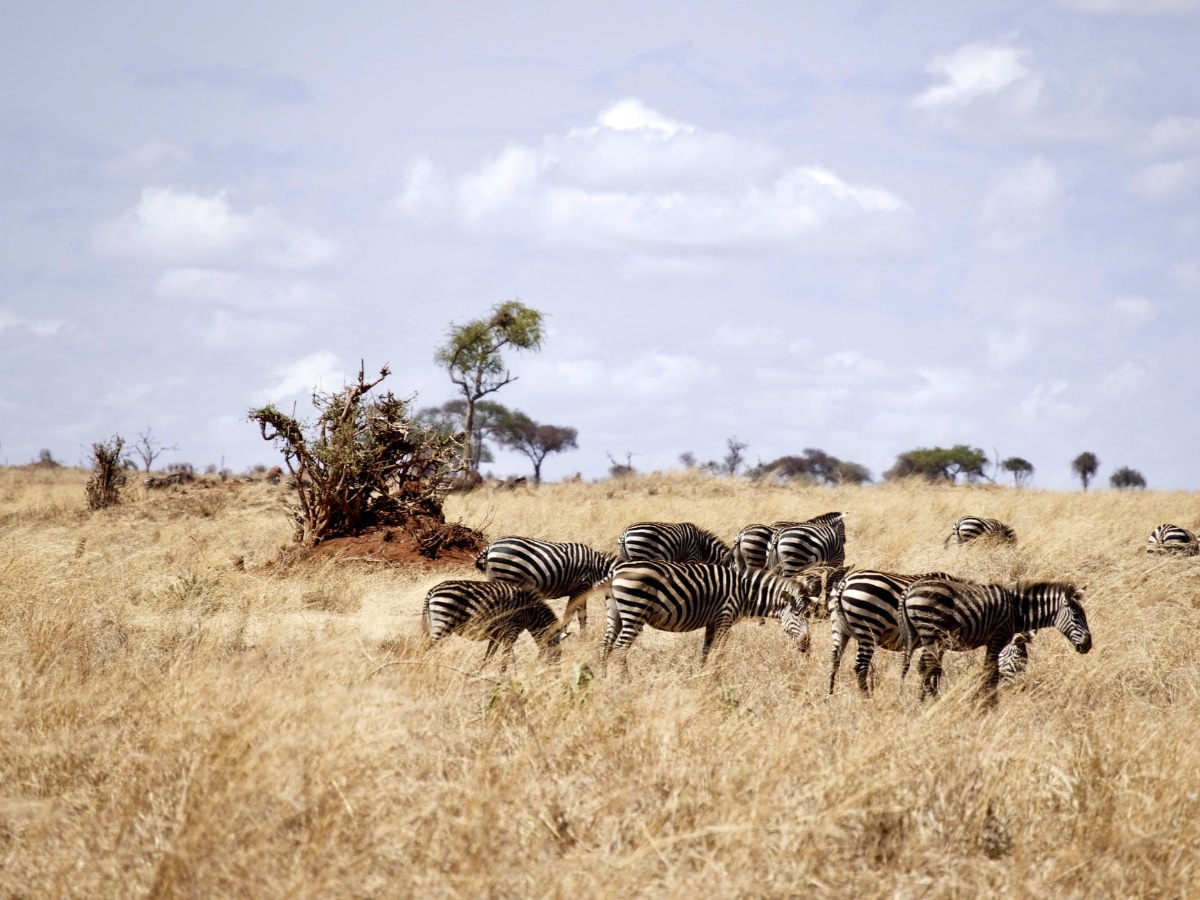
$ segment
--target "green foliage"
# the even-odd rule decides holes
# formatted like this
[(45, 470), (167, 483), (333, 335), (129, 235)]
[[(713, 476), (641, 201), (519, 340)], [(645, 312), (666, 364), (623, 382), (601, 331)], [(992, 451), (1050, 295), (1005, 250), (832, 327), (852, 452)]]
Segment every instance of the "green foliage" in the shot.
[(92, 447), (93, 460), (92, 473), (87, 482), (85, 488), (89, 507), (92, 511), (120, 504), (120, 491), (127, 483), (126, 467), (121, 457), (124, 441), (119, 435), (115, 435), (110, 441), (94, 443)]
[(959, 444), (951, 448), (919, 448), (899, 455), (893, 467), (884, 473), (884, 479), (891, 480), (908, 477), (920, 476), (932, 481), (946, 480), (954, 483), (960, 474), (970, 483), (987, 477), (984, 470), (988, 462), (986, 454), (980, 449)]
[(1031, 463), (1024, 459), (1019, 457), (1010, 457), (1001, 462), (1000, 467), (1005, 471), (1013, 475), (1015, 486), (1022, 486), (1026, 484), (1034, 471), (1034, 467)]
[(520, 350), (539, 350), (543, 339), (543, 314), (513, 299), (493, 307), (490, 317), (451, 326), (446, 340), (435, 352), (435, 361), (446, 370), (451, 380), (461, 391), (465, 405), (465, 430), (473, 440), (464, 444), (463, 469), (474, 471), (478, 464), (470, 450), (479, 440), (475, 421), (477, 401), (517, 379), (507, 369), (502, 352), (509, 348)]
[(259, 424), (263, 438), (276, 444), (282, 452), (296, 491), (294, 505), (290, 508), (298, 540), (309, 547), (331, 537), (356, 534), (377, 525), (402, 525), (414, 518), (429, 517), (442, 522), (441, 501), (450, 484), (449, 475), (463, 448), (458, 436), (424, 428), (409, 415), (412, 398), (399, 399), (390, 392), (372, 396), (371, 392), (390, 372), (385, 366), (376, 380), (367, 383), (361, 369), (356, 382), (335, 393), (314, 392), (313, 404), (318, 413), (315, 423), (304, 423), (270, 405), (250, 410), (247, 418)]
[(542, 465), (547, 455), (577, 448), (577, 430), (569, 427), (541, 424), (536, 422), (522, 412), (513, 410), (498, 418), (492, 427), (492, 432), (503, 445), (526, 456), (533, 463), (535, 482), (540, 483)]
[(1083, 490), (1086, 491), (1091, 480), (1098, 470), (1100, 462), (1094, 453), (1085, 451), (1075, 458), (1072, 463), (1072, 471), (1081, 479)]
[(1122, 490), (1129, 489), (1143, 489), (1147, 486), (1145, 479), (1140, 472), (1129, 467), (1123, 466), (1114, 471), (1110, 477), (1110, 484), (1113, 488)]

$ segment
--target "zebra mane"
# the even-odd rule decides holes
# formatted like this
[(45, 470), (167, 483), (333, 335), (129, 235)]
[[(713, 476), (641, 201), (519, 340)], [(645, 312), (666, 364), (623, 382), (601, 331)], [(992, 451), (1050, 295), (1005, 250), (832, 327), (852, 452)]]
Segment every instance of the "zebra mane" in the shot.
[(844, 520), (845, 512), (828, 512), (796, 524), (833, 524)]

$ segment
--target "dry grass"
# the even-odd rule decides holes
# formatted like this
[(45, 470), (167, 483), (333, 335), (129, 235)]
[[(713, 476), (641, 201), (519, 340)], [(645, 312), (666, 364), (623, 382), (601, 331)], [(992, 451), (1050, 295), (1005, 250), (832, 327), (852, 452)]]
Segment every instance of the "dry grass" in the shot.
[[(850, 562), (905, 571), (943, 569), (978, 578), (1055, 577), (1086, 583), (1095, 650), (1081, 658), (1053, 631), (1034, 642), (1030, 678), (989, 713), (974, 709), (971, 657), (951, 656), (944, 699), (919, 705), (913, 679), (900, 690), (896, 655), (881, 652), (878, 695), (862, 701), (845, 665), (834, 697), (827, 699), (828, 625), (815, 623), (812, 653), (795, 655), (778, 627), (741, 624), (715, 667), (697, 672), (699, 637), (647, 633), (630, 654), (631, 680), (590, 678), (604, 616), (594, 600), (591, 636), (568, 641), (561, 670), (541, 668), (526, 637), (508, 674), (476, 673), (483, 646), (452, 638), (427, 655), (418, 653), (417, 619), (424, 590), (440, 579), (476, 575), (468, 569), (406, 571), (354, 562), (278, 571), (267, 565), (290, 534), (268, 485), (156, 494), (89, 516), (82, 473), (0, 469), (0, 895), (11, 896), (373, 897), (378, 896), (776, 896), (780, 895), (1160, 897), (1200, 894), (1200, 560), (1148, 559), (1142, 551), (1151, 528), (1163, 522), (1200, 527), (1195, 495), (1152, 493), (1057, 494), (1015, 490), (894, 486), (842, 490), (766, 488), (683, 476), (472, 494), (452, 499), (449, 513), (496, 536), (512, 533), (612, 547), (622, 526), (637, 519), (690, 520), (730, 537), (743, 524), (846, 510)], [(998, 517), (1018, 530), (1017, 547), (942, 548), (951, 523), (964, 513)]]

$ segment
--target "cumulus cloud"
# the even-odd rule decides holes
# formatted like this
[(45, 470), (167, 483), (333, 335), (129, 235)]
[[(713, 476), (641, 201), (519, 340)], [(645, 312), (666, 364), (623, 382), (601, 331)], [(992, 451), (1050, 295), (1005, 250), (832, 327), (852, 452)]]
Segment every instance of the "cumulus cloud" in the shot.
[(1150, 382), (1149, 374), (1143, 366), (1130, 362), (1125, 362), (1105, 375), (1102, 381), (1102, 387), (1105, 392), (1120, 396), (1131, 396), (1140, 393)]
[(616, 250), (648, 256), (720, 252), (767, 247), (796, 252), (836, 252), (857, 247), (901, 244), (907, 239), (909, 207), (898, 196), (881, 187), (851, 183), (825, 166), (785, 166), (778, 150), (759, 142), (708, 131), (689, 123), (673, 120), (632, 98), (606, 107), (594, 124), (547, 137), (537, 146), (510, 144), (472, 170), (454, 179), (422, 157), (410, 163), (403, 188), (389, 206), (393, 215), (421, 224), (447, 220), (469, 233), (520, 238), (552, 246)]
[(215, 312), (211, 322), (201, 335), (205, 344), (216, 349), (260, 348), (266, 345), (284, 343), (300, 336), (304, 330), (302, 325), (292, 321), (275, 317), (245, 316), (221, 309)]
[(984, 200), (981, 212), (981, 222), (984, 232), (984, 247), (998, 251), (1009, 251), (1019, 249), (1055, 231), (1060, 220), (1063, 189), (1057, 172), (1051, 164), (1040, 156), (1010, 171), (994, 181)]
[(1065, 396), (1070, 386), (1068, 381), (1057, 380), (1035, 385), (1019, 405), (1017, 419), (1023, 423), (1031, 426), (1048, 421), (1078, 421), (1086, 417), (1086, 410), (1066, 400)]
[(167, 264), (248, 263), (287, 269), (301, 269), (319, 266), (331, 261), (338, 252), (337, 245), (313, 231), (292, 225), (273, 210), (261, 206), (244, 212), (235, 209), (225, 191), (207, 194), (166, 187), (148, 187), (143, 190), (137, 204), (119, 217), (100, 226), (93, 235), (93, 247), (101, 255)]
[(1136, 328), (1149, 322), (1154, 316), (1155, 312), (1154, 305), (1144, 297), (1138, 296), (1126, 296), (1114, 300), (1109, 306), (1109, 316), (1119, 327)]
[(1032, 56), (1028, 51), (1016, 46), (1006, 37), (996, 41), (968, 43), (947, 55), (935, 57), (925, 69), (939, 81), (911, 99), (910, 105), (916, 109), (933, 110), (959, 109), (981, 101), (1000, 101), (1014, 111), (1028, 111), (1038, 103), (1042, 87), (1042, 78), (1028, 66)]
[(1147, 153), (1156, 154), (1200, 149), (1200, 118), (1169, 117), (1156, 123), (1144, 140), (1142, 148)]
[(23, 317), (16, 314), (5, 308), (0, 308), (0, 334), (10, 330), (14, 331), (19, 330), (38, 337), (51, 337), (55, 335), (66, 325), (66, 319), (38, 319)]
[(1154, 203), (1161, 203), (1174, 200), (1190, 193), (1200, 184), (1200, 156), (1161, 163), (1146, 167), (1137, 172), (1129, 181), (1130, 190), (1137, 196), (1146, 201)]
[(310, 309), (330, 306), (336, 301), (332, 294), (303, 280), (277, 278), (270, 275), (250, 275), (226, 270), (192, 267), (168, 268), (157, 279), (152, 289), (153, 294), (164, 299), (199, 304), (225, 306), (249, 311)]
[(310, 395), (314, 390), (329, 391), (340, 389), (346, 381), (345, 368), (334, 352), (324, 350), (314, 352), (296, 360), (276, 366), (272, 373), (274, 379), (268, 386), (257, 392), (256, 397), (263, 402), (274, 402), (284, 399)]

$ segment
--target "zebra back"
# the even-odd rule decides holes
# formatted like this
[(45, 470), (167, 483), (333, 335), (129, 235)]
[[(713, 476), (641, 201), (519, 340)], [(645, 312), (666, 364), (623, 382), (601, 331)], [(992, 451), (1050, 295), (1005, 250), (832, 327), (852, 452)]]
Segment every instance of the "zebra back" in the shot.
[(944, 542), (944, 546), (948, 546), (952, 541), (960, 546), (971, 541), (984, 537), (1000, 542), (1012, 543), (1016, 541), (1016, 535), (1012, 528), (996, 519), (972, 516), (964, 516), (954, 523), (951, 533)]
[(700, 563), (718, 565), (729, 565), (732, 560), (732, 549), (714, 534), (691, 523), (642, 522), (631, 525), (624, 529), (618, 539), (620, 561), (649, 560), (659, 560), (682, 563)]
[(525, 537), (510, 536), (493, 541), (476, 559), (476, 566), (491, 581), (509, 582), (530, 589), (543, 599), (555, 599), (588, 591), (610, 578), (618, 562), (614, 555), (598, 551), (585, 544), (549, 542)]
[(815, 520), (782, 528), (773, 535), (768, 552), (768, 569), (776, 574), (791, 576), (810, 566), (820, 565), (841, 566), (845, 563), (845, 536), (844, 513), (827, 513)]
[(741, 529), (733, 540), (732, 549), (733, 568), (743, 572), (752, 569), (764, 569), (766, 565), (767, 552), (774, 530), (773, 526), (761, 524), (750, 524)]
[(1148, 539), (1146, 549), (1147, 554), (1167, 554), (1183, 556), (1193, 556), (1200, 555), (1200, 544), (1195, 534), (1184, 528), (1170, 524), (1161, 524), (1154, 529)]

